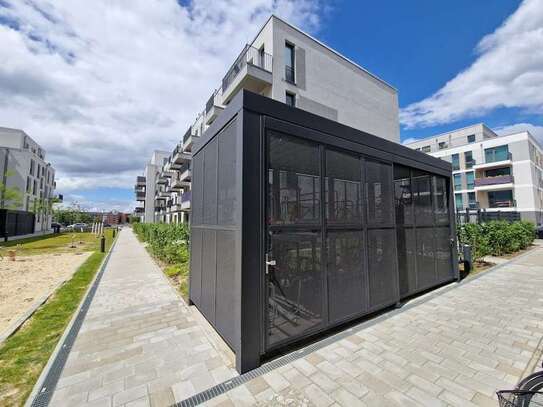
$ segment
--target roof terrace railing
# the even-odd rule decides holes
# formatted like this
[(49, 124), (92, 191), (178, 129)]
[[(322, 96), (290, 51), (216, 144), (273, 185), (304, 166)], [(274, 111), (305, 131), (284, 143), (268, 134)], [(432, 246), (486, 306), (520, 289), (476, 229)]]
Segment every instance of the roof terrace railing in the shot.
[(248, 64), (255, 66), (269, 72), (272, 72), (272, 55), (247, 44), (222, 80), (222, 91), (224, 92), (233, 81), (241, 70)]

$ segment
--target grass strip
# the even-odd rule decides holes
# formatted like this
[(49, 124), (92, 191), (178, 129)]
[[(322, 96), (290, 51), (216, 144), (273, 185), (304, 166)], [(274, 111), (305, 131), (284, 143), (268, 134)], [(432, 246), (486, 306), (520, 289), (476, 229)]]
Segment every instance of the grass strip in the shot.
[[(90, 251), (99, 250), (99, 239), (93, 234), (89, 232), (65, 232), (58, 234), (52, 234), (40, 236), (35, 236), (24, 239), (5, 242), (0, 243), (0, 250), (5, 257), (8, 250), (15, 250), (18, 257), (20, 256), (39, 255), (55, 253)], [(71, 247), (73, 241), (75, 247)], [(111, 231), (106, 231), (111, 234)]]
[[(60, 287), (46, 303), (36, 311), (34, 315), (12, 336), (5, 341), (0, 347), (0, 406), (19, 406), (23, 405), (66, 328), (106, 255), (107, 254), (96, 251), (81, 265), (71, 279)], [(112, 232), (108, 231), (106, 235), (106, 253), (113, 241)]]

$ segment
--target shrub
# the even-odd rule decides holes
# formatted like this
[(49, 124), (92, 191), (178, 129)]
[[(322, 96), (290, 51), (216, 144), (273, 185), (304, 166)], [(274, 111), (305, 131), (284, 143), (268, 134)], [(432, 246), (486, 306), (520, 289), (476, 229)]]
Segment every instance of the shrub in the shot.
[(462, 244), (469, 244), (472, 248), (474, 259), (480, 259), (487, 255), (491, 255), (500, 256), (505, 254), (512, 253), (527, 248), (533, 241), (535, 237), (535, 228), (533, 223), (525, 221), (519, 221), (510, 223), (503, 221), (492, 221), (487, 223), (477, 224), (466, 224), (459, 227), (459, 242)]
[(159, 259), (169, 264), (178, 264), (187, 263), (189, 259), (189, 253), (188, 248), (190, 236), (188, 227), (184, 224), (157, 224), (135, 223), (133, 228), (139, 239), (148, 243), (151, 253)]

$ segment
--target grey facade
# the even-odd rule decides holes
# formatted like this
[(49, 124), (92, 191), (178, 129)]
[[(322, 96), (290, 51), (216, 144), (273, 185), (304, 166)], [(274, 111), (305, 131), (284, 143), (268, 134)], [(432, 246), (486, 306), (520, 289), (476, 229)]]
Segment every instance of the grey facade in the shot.
[(246, 372), (286, 347), (295, 345), (332, 328), (399, 303), (404, 298), (458, 278), (450, 164), (397, 144), (244, 90), (234, 97), (226, 109), (197, 142), (193, 151), (190, 299), (235, 352), (237, 371)]

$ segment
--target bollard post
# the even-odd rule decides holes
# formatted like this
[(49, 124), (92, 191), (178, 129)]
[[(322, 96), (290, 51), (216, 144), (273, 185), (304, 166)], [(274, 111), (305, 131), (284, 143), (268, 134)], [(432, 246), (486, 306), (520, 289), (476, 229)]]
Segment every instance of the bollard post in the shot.
[(112, 228), (112, 237), (115, 238), (116, 234), (116, 228)]
[(103, 254), (105, 251), (105, 236), (103, 235), (101, 236), (100, 245), (100, 250)]
[(463, 255), (464, 271), (466, 274), (470, 272), (472, 268), (473, 263), (472, 254), (472, 249), (470, 245), (464, 244), (463, 247)]

